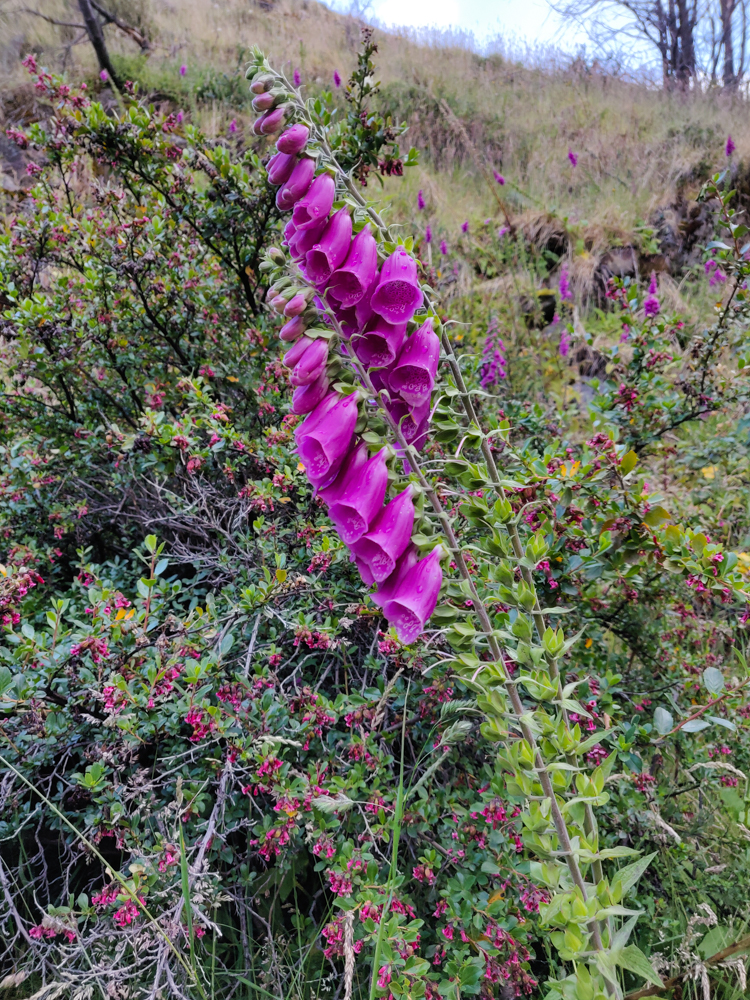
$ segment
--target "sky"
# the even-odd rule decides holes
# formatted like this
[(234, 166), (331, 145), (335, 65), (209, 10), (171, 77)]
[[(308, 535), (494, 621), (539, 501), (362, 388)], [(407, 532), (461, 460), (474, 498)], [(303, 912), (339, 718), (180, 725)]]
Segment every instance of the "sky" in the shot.
[[(383, 24), (423, 28), (457, 28), (473, 32), (480, 46), (491, 37), (502, 34), (506, 39), (535, 44), (561, 44), (571, 52), (583, 40), (578, 32), (562, 32), (560, 19), (551, 10), (546, 0), (371, 0), (366, 12), (367, 19), (375, 18)], [(329, 0), (330, 5), (342, 10), (348, 7), (347, 0)]]

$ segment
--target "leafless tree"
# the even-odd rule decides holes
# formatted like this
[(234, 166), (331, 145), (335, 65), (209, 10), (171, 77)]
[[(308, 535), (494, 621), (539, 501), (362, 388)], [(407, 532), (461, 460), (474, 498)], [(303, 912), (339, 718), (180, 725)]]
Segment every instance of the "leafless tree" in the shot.
[(630, 48), (631, 54), (640, 52), (647, 62), (649, 50), (659, 63), (664, 87), (685, 90), (695, 81), (717, 83), (719, 79), (726, 89), (736, 89), (746, 72), (747, 0), (549, 0), (552, 8), (567, 19), (582, 25), (601, 51)]

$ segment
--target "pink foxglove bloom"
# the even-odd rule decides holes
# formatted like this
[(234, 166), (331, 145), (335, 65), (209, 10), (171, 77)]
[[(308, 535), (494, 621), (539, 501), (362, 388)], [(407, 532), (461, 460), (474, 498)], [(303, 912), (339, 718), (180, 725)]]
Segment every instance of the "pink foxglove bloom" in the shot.
[(334, 84), (336, 88), (340, 88), (342, 80), (338, 71), (334, 69), (333, 78)]
[(276, 143), (276, 147), (279, 152), (293, 155), (302, 151), (307, 143), (309, 136), (309, 127), (298, 123), (285, 130)]
[(329, 387), (329, 380), (324, 369), (317, 380), (309, 384), (296, 388), (292, 398), (291, 411), (296, 414), (307, 414), (314, 410), (326, 395)]
[(278, 208), (283, 211), (287, 211), (293, 207), (296, 202), (306, 194), (312, 182), (315, 169), (315, 161), (306, 157), (299, 160), (294, 167), (288, 179), (277, 193), (276, 202)]
[(346, 259), (342, 266), (332, 274), (327, 291), (346, 309), (360, 302), (372, 284), (377, 274), (377, 244), (368, 224), (353, 239)]
[(497, 171), (494, 171), (494, 177), (497, 183), (501, 186), (505, 184), (505, 180), (504, 176)]
[(398, 559), (410, 543), (414, 520), (413, 487), (411, 483), (406, 489), (387, 504), (378, 514), (367, 531), (352, 547), (353, 554), (358, 562), (366, 564), (374, 581), (380, 583), (384, 581), (393, 573)]
[(376, 316), (369, 322), (360, 336), (354, 336), (353, 345), (356, 354), (365, 367), (384, 367), (392, 364), (398, 356), (403, 346), (406, 330), (406, 323), (395, 325), (388, 323), (381, 316)]
[(109, 75), (107, 71), (103, 69), (100, 73), (99, 75), (102, 82), (107, 82), (109, 78)]
[(570, 340), (567, 329), (563, 328), (560, 334), (559, 347), (559, 354), (563, 357), (567, 357), (570, 349)]
[(306, 274), (310, 281), (319, 286), (324, 286), (332, 274), (346, 259), (350, 247), (352, 228), (352, 220), (346, 205), (333, 215), (318, 243), (306, 253), (305, 264)]
[(184, 64), (182, 64), (179, 70), (180, 76), (184, 77), (186, 75), (187, 71), (187, 66)]
[(238, 127), (236, 119), (232, 119), (229, 124), (229, 130), (231, 134), (237, 133)]
[(333, 391), (318, 405), (295, 431), (298, 452), (309, 479), (317, 489), (328, 485), (334, 478), (351, 445), (358, 414), (358, 393), (342, 397)]
[(499, 328), (497, 320), (494, 316), (489, 323), (482, 357), (480, 385), (484, 388), (488, 388), (492, 385), (498, 385), (500, 379), (506, 378), (506, 371), (505, 346), (499, 334)]
[(429, 244), (432, 240), (432, 233), (431, 226), (427, 225), (425, 229), (425, 242)]
[(570, 148), (567, 155), (570, 162), (573, 167), (576, 167), (578, 162), (578, 156)]
[(322, 220), (327, 218), (331, 210), (335, 195), (335, 182), (329, 173), (322, 173), (314, 179), (306, 195), (298, 201), (293, 210), (292, 221), (299, 231), (315, 227)]
[(392, 390), (396, 392), (411, 406), (419, 406), (429, 401), (435, 382), (440, 353), (440, 342), (432, 327), (432, 319), (428, 320), (414, 332), (407, 341), (389, 375), (389, 384)]
[(424, 210), (425, 206), (425, 201), (422, 189), (418, 190), (418, 197), (417, 201), (419, 210)]
[(398, 248), (384, 263), (381, 269), (379, 281), (372, 296), (370, 303), (372, 310), (382, 316), (388, 323), (397, 324), (408, 322), (422, 303), (423, 295), (418, 281), (416, 261), (403, 248)]
[(288, 243), (291, 255), (294, 259), (299, 260), (305, 257), (308, 251), (312, 249), (320, 240), (325, 230), (328, 220), (323, 218), (315, 225), (308, 229), (295, 231), (294, 235), (289, 239)]
[[(323, 338), (317, 338), (309, 344), (295, 362), (290, 377), (291, 384), (296, 387), (307, 385), (316, 381), (325, 370), (328, 358), (328, 341)], [(290, 353), (296, 349), (297, 345), (311, 338), (304, 336), (297, 343)]]
[(461, 229), (463, 233), (467, 233), (469, 228), (469, 224), (468, 220), (462, 224)]
[(651, 275), (648, 289), (648, 293), (652, 295), (656, 294), (658, 291), (658, 283), (655, 271), (652, 271)]
[(348, 477), (346, 485), (340, 496), (330, 505), (328, 513), (330, 518), (338, 528), (343, 541), (350, 546), (365, 534), (381, 509), (387, 488), (388, 474), (386, 463), (386, 450), (382, 449), (357, 471), (356, 475)]
[(395, 399), (386, 404), (388, 411), (399, 426), (401, 432), (407, 444), (419, 451), (423, 448), (427, 441), (429, 427), (430, 409), (430, 404), (429, 400), (420, 406), (410, 407), (404, 400)]
[(444, 238), (440, 243), (440, 251), (442, 255), (447, 255), (448, 251), (447, 243), (446, 242)]
[(414, 565), (403, 574), (393, 588), (392, 595), (382, 606), (382, 611), (389, 623), (395, 627), (400, 640), (406, 644), (414, 642), (422, 632), (436, 606), (442, 583), (442, 570), (439, 563), (444, 551), (438, 546), (424, 558)]
[(297, 158), (293, 155), (281, 153), (276, 153), (268, 162), (266, 167), (269, 183), (275, 186), (279, 186), (285, 183), (289, 178), (297, 163)]
[(330, 484), (318, 491), (318, 495), (329, 507), (335, 503), (342, 497), (350, 483), (358, 478), (361, 471), (369, 460), (369, 452), (366, 442), (360, 440), (349, 452), (344, 460), (336, 477)]
[(731, 136), (732, 135), (728, 135), (725, 148), (725, 153), (726, 157), (730, 157), (734, 153), (736, 149), (736, 145), (733, 140)]
[(293, 82), (295, 87), (299, 87), (301, 83), (301, 74), (299, 68), (295, 68), (293, 76)]
[(306, 329), (307, 325), (302, 316), (298, 315), (287, 322), (280, 330), (279, 336), (282, 341), (288, 342), (292, 342), (298, 339)]

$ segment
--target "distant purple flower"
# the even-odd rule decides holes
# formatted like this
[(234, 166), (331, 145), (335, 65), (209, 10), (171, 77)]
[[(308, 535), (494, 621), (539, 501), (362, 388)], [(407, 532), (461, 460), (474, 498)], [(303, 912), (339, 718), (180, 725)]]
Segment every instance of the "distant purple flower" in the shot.
[(572, 301), (573, 299), (572, 293), (568, 278), (568, 273), (567, 268), (563, 267), (560, 274), (559, 283), (559, 293), (562, 301)]
[(440, 250), (441, 254), (446, 255), (448, 252), (448, 248), (445, 239), (442, 239), (440, 245)]
[(731, 135), (728, 135), (725, 148), (725, 154), (728, 158), (733, 154), (736, 149), (736, 145), (732, 139)]
[(491, 218), (486, 218), (483, 223), (486, 226), (491, 224), (492, 220)]
[(713, 287), (717, 284), (722, 283), (726, 280), (726, 276), (715, 260), (708, 260), (704, 266), (705, 272), (710, 275), (709, 286)]
[(504, 176), (497, 171), (494, 171), (494, 177), (497, 183), (501, 186), (505, 184), (505, 180)]
[(102, 82), (105, 82), (109, 79), (109, 75), (107, 71), (108, 70), (102, 69), (99, 75)]
[(498, 238), (501, 238), (506, 235), (509, 231), (509, 227), (505, 226), (504, 226), (499, 229), (498, 230), (497, 234)]
[(293, 75), (293, 82), (295, 87), (299, 87), (301, 83), (301, 74), (299, 69), (295, 68)]
[(655, 272), (652, 271), (651, 277), (648, 289), (648, 296), (644, 301), (644, 312), (646, 317), (654, 317), (659, 313), (660, 305), (655, 293), (659, 290)]
[(432, 231), (430, 225), (427, 225), (425, 231), (425, 242), (429, 244), (432, 240)]
[(461, 229), (463, 233), (467, 233), (469, 228), (469, 224), (468, 220), (462, 224)]
[(559, 347), (558, 346), (559, 354), (563, 357), (567, 357), (570, 349), (570, 340), (567, 328), (563, 328), (560, 334)]
[(506, 378), (506, 371), (505, 346), (500, 336), (497, 319), (493, 317), (489, 321), (480, 368), (480, 383), (483, 389), (498, 384), (500, 379)]
[(179, 70), (180, 76), (185, 77), (187, 72), (187, 66), (184, 64), (182, 64)]
[(622, 331), (619, 339), (619, 343), (624, 343), (629, 340), (630, 328), (628, 324), (623, 324)]
[(184, 117), (183, 112), (179, 110), (176, 117), (178, 123), (182, 123)]
[(232, 119), (229, 125), (229, 129), (230, 133), (234, 134), (237, 130), (238, 126), (237, 125), (236, 119)]
[(573, 167), (576, 167), (578, 162), (578, 156), (570, 148), (567, 155), (570, 162)]
[(333, 76), (333, 80), (336, 88), (340, 88), (342, 80), (338, 71), (339, 70), (334, 70)]
[(424, 210), (425, 206), (425, 202), (423, 192), (421, 189), (418, 192), (418, 196), (417, 201), (419, 210)]

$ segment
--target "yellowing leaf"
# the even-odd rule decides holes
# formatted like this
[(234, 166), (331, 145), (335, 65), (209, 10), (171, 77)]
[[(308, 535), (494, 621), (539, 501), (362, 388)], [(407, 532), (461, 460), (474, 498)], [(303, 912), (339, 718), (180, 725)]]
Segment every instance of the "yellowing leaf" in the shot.
[(634, 450), (629, 450), (623, 457), (621, 461), (621, 470), (624, 476), (626, 475), (635, 468), (638, 461), (638, 457)]
[(587, 638), (584, 645), (587, 649), (591, 647), (593, 643), (593, 641), (591, 638)]
[(237, 377), (233, 376), (227, 376), (227, 380), (231, 382), (238, 382), (239, 380)]
[(706, 480), (714, 480), (717, 469), (717, 466), (706, 466), (701, 469), (701, 473)]
[(276, 578), (279, 583), (283, 583), (286, 579), (287, 575), (287, 571), (283, 569), (279, 568), (280, 569), (276, 569), (275, 574)]

